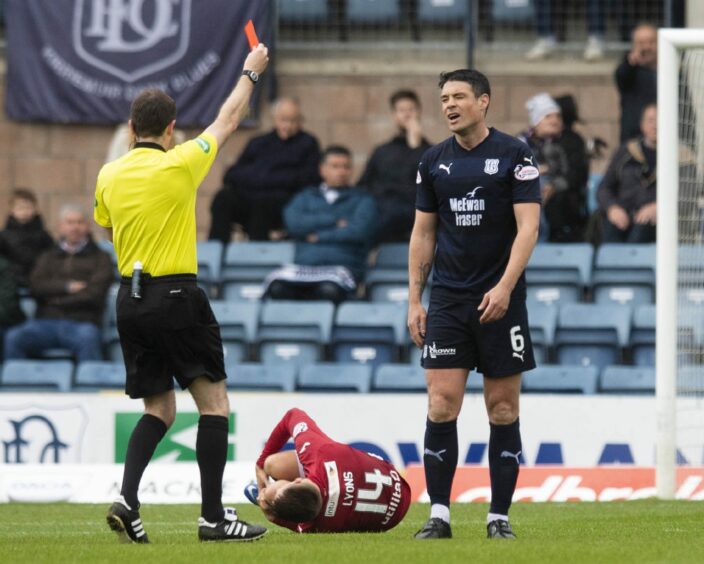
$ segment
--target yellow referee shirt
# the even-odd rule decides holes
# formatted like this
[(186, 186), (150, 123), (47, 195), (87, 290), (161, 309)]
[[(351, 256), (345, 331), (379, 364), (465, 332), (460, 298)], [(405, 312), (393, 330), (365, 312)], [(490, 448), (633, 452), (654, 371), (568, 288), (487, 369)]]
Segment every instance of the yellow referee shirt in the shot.
[(113, 241), (118, 259), (118, 269), (122, 276), (131, 276), (135, 260), (142, 263), (144, 272), (154, 276), (177, 274), (197, 274), (196, 233), (195, 209), (197, 189), (212, 165), (217, 153), (217, 141), (212, 135), (205, 133), (166, 152), (159, 149), (157, 145), (134, 148), (122, 157), (103, 166), (98, 176), (95, 197), (94, 219), (100, 226), (113, 229)]

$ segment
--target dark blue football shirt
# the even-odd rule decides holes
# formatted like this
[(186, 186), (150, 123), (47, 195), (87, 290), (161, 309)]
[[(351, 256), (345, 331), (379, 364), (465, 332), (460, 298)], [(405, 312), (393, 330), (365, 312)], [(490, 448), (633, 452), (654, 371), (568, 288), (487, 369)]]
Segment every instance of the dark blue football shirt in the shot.
[[(461, 147), (453, 136), (427, 150), (420, 163), (417, 178), (416, 209), (438, 214), (437, 240), (433, 272), (433, 292), (447, 295), (453, 299), (479, 299), (498, 283), (505, 270), (517, 231), (513, 205), (517, 203), (540, 202), (539, 174), (536, 161), (528, 146), (515, 138), (490, 127), (490, 133), (482, 142), (471, 150)], [(522, 273), (512, 296), (525, 296), (525, 279)]]

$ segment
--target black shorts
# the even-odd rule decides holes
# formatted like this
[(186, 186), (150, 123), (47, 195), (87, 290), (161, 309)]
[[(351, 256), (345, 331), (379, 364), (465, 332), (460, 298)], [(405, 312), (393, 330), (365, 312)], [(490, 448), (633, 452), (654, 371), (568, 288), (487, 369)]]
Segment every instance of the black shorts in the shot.
[(488, 324), (479, 324), (481, 313), (477, 309), (481, 301), (453, 301), (432, 292), (427, 318), (425, 340), (422, 355), (421, 363), (424, 368), (458, 368), (475, 369), (487, 377), (503, 377), (516, 374), (535, 368), (532, 344), (529, 331), (527, 310), (524, 298), (512, 298), (507, 311), (502, 319)]
[(192, 381), (201, 376), (206, 376), (213, 382), (226, 379), (223, 350), (219, 326), (210, 307), (207, 296), (197, 285), (195, 275), (172, 275), (152, 278), (142, 277), (141, 299), (133, 299), (130, 294), (130, 278), (123, 278), (118, 292), (116, 308), (118, 330), (126, 368), (126, 393), (133, 398), (142, 398), (174, 389), (173, 377), (182, 389), (186, 389)]

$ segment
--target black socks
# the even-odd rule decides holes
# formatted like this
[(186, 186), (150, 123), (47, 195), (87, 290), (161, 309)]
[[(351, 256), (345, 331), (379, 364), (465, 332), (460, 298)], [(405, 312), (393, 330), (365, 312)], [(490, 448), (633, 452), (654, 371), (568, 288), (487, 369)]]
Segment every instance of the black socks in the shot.
[(494, 514), (507, 515), (515, 489), (519, 471), (519, 458), (521, 454), (522, 446), (520, 432), (519, 419), (508, 425), (495, 425), (490, 423), (489, 456), (489, 461), (492, 499), (489, 512)]
[(196, 445), (196, 455), (200, 471), (202, 498), (201, 516), (208, 522), (220, 522), (224, 517), (224, 511), (222, 503), (222, 484), (228, 446), (228, 417), (212, 415), (200, 415)]
[(144, 414), (135, 427), (130, 437), (126, 454), (121, 493), (128, 505), (134, 510), (139, 509), (138, 492), (139, 484), (144, 471), (150, 460), (158, 444), (167, 431), (167, 425), (159, 418), (149, 414)]
[(450, 505), (450, 493), (458, 458), (457, 419), (448, 422), (436, 423), (428, 419), (426, 423), (426, 430), (424, 442), (424, 465), (428, 495), (432, 504)]

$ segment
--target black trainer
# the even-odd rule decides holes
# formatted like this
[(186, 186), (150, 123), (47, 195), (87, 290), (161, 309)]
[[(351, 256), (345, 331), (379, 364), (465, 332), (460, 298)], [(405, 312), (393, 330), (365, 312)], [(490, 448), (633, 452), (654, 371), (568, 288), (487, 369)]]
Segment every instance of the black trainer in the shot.
[(109, 527), (118, 534), (120, 541), (124, 543), (137, 543), (150, 544), (138, 511), (131, 508), (121, 495), (110, 507), (106, 519)]
[(198, 521), (199, 527), (198, 536), (200, 541), (240, 542), (253, 541), (260, 539), (266, 534), (267, 528), (256, 525), (253, 525), (239, 519), (234, 508), (225, 508), (225, 512), (224, 519), (216, 523), (212, 523), (207, 521), (201, 516)]
[(451, 526), (445, 521), (439, 518), (430, 518), (425, 524), (414, 536), (415, 539), (435, 539), (452, 538)]
[(494, 520), (487, 524), (487, 538), (492, 539), (500, 538), (509, 539), (515, 539), (517, 538), (513, 532), (508, 521), (504, 520)]

